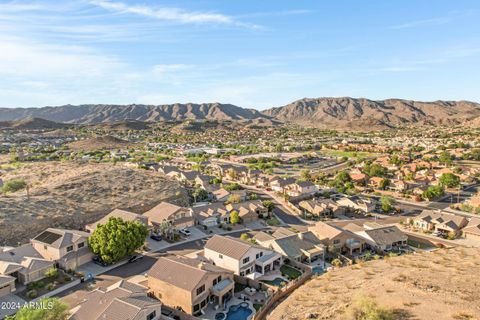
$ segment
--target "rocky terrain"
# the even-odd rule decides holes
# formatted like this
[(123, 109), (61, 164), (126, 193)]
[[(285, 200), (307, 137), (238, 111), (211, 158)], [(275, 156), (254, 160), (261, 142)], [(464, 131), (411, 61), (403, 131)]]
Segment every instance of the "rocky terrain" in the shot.
[(464, 101), (446, 101), (424, 102), (396, 99), (376, 101), (365, 99), (341, 98), (320, 98), (316, 99), (302, 99), (282, 107), (265, 110), (263, 113), (280, 121), (306, 126), (325, 128), (332, 128), (348, 130), (383, 129), (412, 124), (421, 125), (441, 125), (460, 124), (480, 115), (480, 104)]
[(197, 104), (145, 105), (88, 105), (35, 108), (0, 108), (0, 121), (22, 120), (26, 117), (37, 117), (51, 121), (74, 124), (102, 124), (109, 123), (110, 129), (127, 130), (141, 130), (148, 129), (153, 122), (168, 121), (206, 120), (211, 121), (241, 121), (246, 125), (254, 125), (269, 126), (287, 123), (310, 127), (344, 130), (360, 130), (385, 129), (409, 125), (446, 125), (469, 124), (476, 127), (480, 116), (480, 104), (466, 101), (443, 101), (425, 102), (396, 99), (381, 100), (377, 101), (361, 98), (345, 98), (330, 98), (302, 99), (281, 107), (269, 109), (262, 112), (252, 109), (247, 109), (228, 104), (213, 103)]
[(14, 120), (4, 121), (0, 122), (0, 130), (33, 130), (54, 129), (60, 129), (72, 127), (73, 125), (60, 123), (40, 118), (37, 118), (30, 116), (19, 120)]
[(190, 104), (155, 105), (80, 105), (76, 106), (70, 105), (55, 107), (33, 108), (0, 108), (0, 121), (15, 120), (19, 120), (29, 116), (38, 117), (49, 120), (58, 122), (84, 124), (92, 124), (106, 122), (112, 122), (130, 119), (148, 122), (167, 121), (181, 121), (190, 119), (197, 120), (233, 120), (252, 119), (265, 117), (259, 111), (252, 109), (246, 109), (228, 104), (211, 103), (199, 104), (188, 103)]
[(381, 306), (394, 311), (397, 319), (419, 319), (426, 320), (433, 319), (437, 320), (450, 319), (480, 319), (480, 293), (478, 289), (480, 278), (474, 273), (480, 264), (480, 250), (472, 248), (462, 248), (458, 247), (454, 249), (442, 249), (435, 252), (429, 252), (407, 255), (376, 261), (372, 261), (335, 270), (308, 282), (295, 291), (284, 301), (279, 304), (268, 317), (269, 320), (318, 319), (349, 319), (347, 313), (354, 300), (361, 296), (370, 297)]
[(133, 145), (133, 144), (127, 141), (111, 136), (107, 135), (105, 136), (100, 136), (72, 142), (67, 145), (70, 150), (77, 151), (89, 151), (102, 149), (107, 150), (113, 150), (126, 148)]
[(13, 179), (22, 179), (28, 183), (29, 187), (28, 193), (24, 190), (6, 195), (0, 193), (0, 245), (15, 245), (26, 242), (32, 237), (46, 228), (51, 227), (79, 228), (98, 219), (115, 208), (129, 209), (138, 213), (142, 213), (162, 201), (171, 201), (178, 204), (186, 205), (188, 201), (186, 191), (176, 182), (167, 179), (156, 173), (144, 170), (128, 168), (121, 165), (101, 164), (84, 164), (69, 162), (65, 163), (41, 163), (23, 164), (17, 169), (10, 169), (4, 166), (0, 178), (6, 181)]

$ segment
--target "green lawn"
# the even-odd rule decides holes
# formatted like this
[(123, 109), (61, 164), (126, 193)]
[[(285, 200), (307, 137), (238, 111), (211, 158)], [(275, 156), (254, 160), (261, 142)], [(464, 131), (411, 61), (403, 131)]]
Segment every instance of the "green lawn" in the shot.
[(286, 265), (282, 265), (284, 266), (281, 266), (280, 270), (282, 273), (282, 275), (284, 275), (289, 279), (295, 279), (301, 276), (301, 272), (296, 269)]
[(254, 303), (253, 306), (257, 312), (258, 312), (261, 307), (264, 305), (262, 304)]

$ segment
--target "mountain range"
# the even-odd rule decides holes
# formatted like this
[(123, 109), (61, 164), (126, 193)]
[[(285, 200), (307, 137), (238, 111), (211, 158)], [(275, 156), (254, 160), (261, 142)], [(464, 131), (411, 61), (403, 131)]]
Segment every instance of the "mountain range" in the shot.
[[(234, 105), (217, 103), (156, 105), (116, 105), (94, 104), (73, 106), (69, 105), (54, 107), (30, 108), (0, 108), (0, 119), (4, 124), (26, 119), (32, 119), (36, 118), (59, 123), (84, 124), (113, 123), (126, 120), (144, 122), (199, 120), (236, 121), (252, 120), (272, 124), (276, 124), (280, 122), (312, 127), (346, 130), (386, 129), (407, 125), (448, 125), (465, 124), (477, 126), (480, 122), (480, 104), (467, 101), (444, 101), (424, 102), (398, 99), (374, 100), (358, 98), (341, 97), (343, 98), (317, 98), (313, 99), (305, 98), (283, 106), (260, 111), (253, 109), (242, 108)], [(43, 121), (42, 126), (48, 125)]]

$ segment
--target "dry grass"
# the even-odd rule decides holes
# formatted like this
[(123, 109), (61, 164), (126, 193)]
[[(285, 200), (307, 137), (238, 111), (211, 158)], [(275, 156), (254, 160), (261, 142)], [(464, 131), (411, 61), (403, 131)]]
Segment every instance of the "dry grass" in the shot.
[[(269, 315), (269, 319), (305, 319), (306, 315), (311, 314), (318, 315), (316, 319), (345, 319), (347, 310), (359, 295), (371, 296), (379, 305), (394, 311), (395, 319), (420, 319), (424, 320), (461, 319), (480, 319), (480, 291), (476, 288), (480, 287), (480, 279), (477, 275), (476, 266), (480, 265), (480, 250), (473, 248), (454, 248), (392, 258), (387, 260), (373, 261), (366, 263), (360, 268), (352, 266), (333, 270), (324, 276), (313, 279), (295, 291)], [(302, 302), (301, 297), (312, 297), (316, 304)]]
[(19, 242), (23, 243), (47, 227), (54, 227), (79, 228), (98, 219), (115, 208), (130, 209), (135, 212), (142, 213), (159, 202), (166, 200), (186, 205), (187, 197), (185, 191), (178, 183), (168, 180), (156, 173), (144, 170), (127, 168), (120, 165), (114, 166), (110, 164), (82, 164), (71, 162), (37, 163), (23, 165), (18, 169), (8, 172), (1, 177), (6, 181), (16, 178), (25, 180), (30, 185), (30, 197), (23, 191), (7, 195), (0, 195), (0, 244), (15, 245)]

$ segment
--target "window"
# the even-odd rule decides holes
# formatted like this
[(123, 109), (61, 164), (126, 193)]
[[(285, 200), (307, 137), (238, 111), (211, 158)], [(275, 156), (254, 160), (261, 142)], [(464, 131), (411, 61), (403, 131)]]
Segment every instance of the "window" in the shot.
[(260, 252), (256, 254), (256, 259), (257, 259), (263, 256), (263, 252)]
[(200, 307), (200, 305), (198, 304), (194, 306), (193, 309), (194, 312), (199, 311)]
[(214, 279), (213, 282), (213, 286), (214, 286), (221, 281), (221, 276), (219, 276), (219, 277)]
[(334, 244), (339, 244), (340, 242), (340, 240), (336, 239), (338, 240), (334, 240), (333, 243)]
[(148, 315), (147, 316), (147, 320), (153, 320), (156, 316), (156, 311), (154, 311)]
[(86, 245), (84, 244), (86, 243), (82, 242), (78, 244), (78, 247), (79, 249), (84, 247)]
[(197, 287), (196, 294), (199, 295), (205, 291), (205, 285), (200, 286), (198, 289)]
[(222, 259), (223, 259), (223, 255), (221, 254), (219, 254), (219, 258)]
[(243, 264), (245, 264), (249, 262), (251, 260), (249, 259), (251, 258), (247, 257), (243, 259)]
[(69, 252), (73, 251), (73, 245), (72, 246), (68, 246), (66, 249), (68, 253)]

